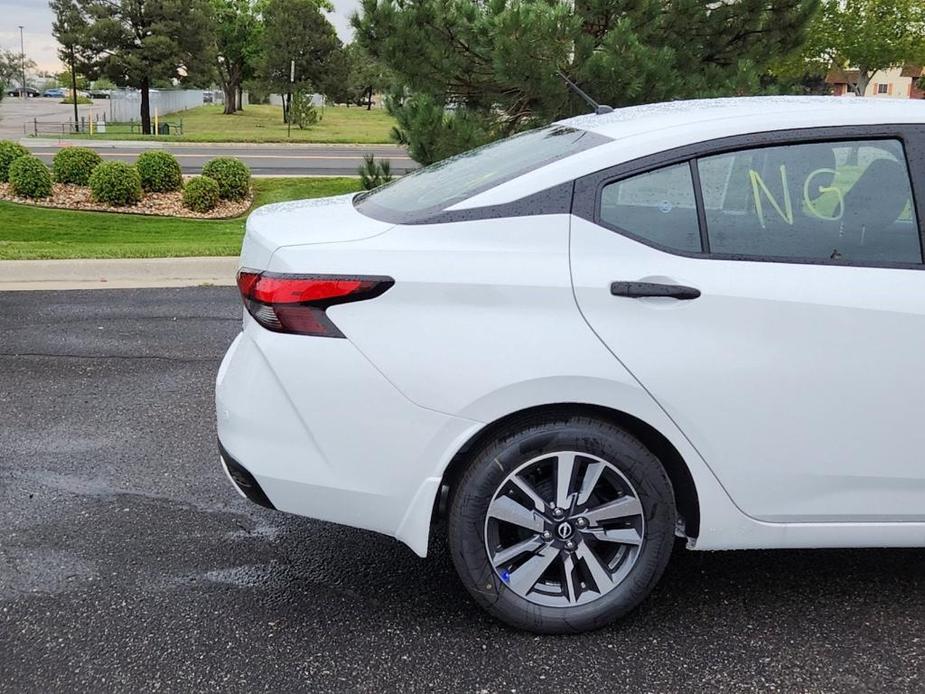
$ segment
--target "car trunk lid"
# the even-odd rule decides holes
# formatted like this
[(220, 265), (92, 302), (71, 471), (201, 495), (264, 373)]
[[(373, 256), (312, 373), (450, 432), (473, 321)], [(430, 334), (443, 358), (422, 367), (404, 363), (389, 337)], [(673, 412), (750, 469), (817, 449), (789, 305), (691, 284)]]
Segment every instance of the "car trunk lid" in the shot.
[(273, 254), (281, 247), (356, 241), (378, 235), (392, 227), (393, 223), (376, 220), (359, 213), (352, 204), (353, 193), (339, 196), (295, 201), (267, 205), (257, 208), (248, 218), (240, 263), (242, 267), (261, 269), (267, 268)]

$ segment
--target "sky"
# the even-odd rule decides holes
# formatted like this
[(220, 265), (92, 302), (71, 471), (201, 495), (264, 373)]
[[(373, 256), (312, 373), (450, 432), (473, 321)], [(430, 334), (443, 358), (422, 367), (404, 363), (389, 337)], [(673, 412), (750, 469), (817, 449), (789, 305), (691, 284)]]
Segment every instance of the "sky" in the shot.
[[(23, 43), (26, 56), (35, 61), (40, 70), (58, 71), (61, 66), (56, 54), (57, 45), (52, 34), (52, 13), (49, 8), (47, 0), (0, 0), (0, 49), (8, 49), (18, 53), (20, 45), (19, 25), (23, 25)], [(342, 41), (349, 41), (352, 36), (352, 30), (349, 25), (349, 17), (357, 8), (358, 0), (333, 0), (334, 12), (328, 15)]]

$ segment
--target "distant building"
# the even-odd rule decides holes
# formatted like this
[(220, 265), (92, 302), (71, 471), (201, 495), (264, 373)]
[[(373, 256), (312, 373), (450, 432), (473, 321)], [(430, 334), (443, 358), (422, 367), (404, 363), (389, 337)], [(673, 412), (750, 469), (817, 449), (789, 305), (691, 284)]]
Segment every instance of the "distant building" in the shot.
[[(925, 98), (925, 92), (916, 85), (917, 81), (925, 75), (925, 68), (913, 65), (907, 65), (875, 72), (866, 89), (864, 97), (908, 98), (921, 99)], [(833, 69), (826, 75), (826, 82), (831, 85), (835, 96), (855, 96), (854, 87), (858, 80), (859, 71), (850, 69), (845, 70)]]

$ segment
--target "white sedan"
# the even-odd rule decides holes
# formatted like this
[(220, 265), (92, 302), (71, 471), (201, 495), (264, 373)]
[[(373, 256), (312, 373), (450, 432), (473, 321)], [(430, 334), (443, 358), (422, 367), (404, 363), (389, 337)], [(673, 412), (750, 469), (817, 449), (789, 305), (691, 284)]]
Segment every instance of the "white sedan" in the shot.
[(925, 281), (922, 236), (925, 225), (925, 102), (834, 98), (746, 98), (665, 103), (573, 118), (442, 161), (369, 193), (262, 207), (249, 217), (237, 281), (245, 307), (243, 329), (225, 356), (217, 381), (217, 422), (223, 466), (241, 493), (270, 508), (386, 533), (425, 557), (436, 518), (445, 517), (451, 555), (464, 585), (482, 607), (511, 625), (543, 633), (571, 632), (600, 627), (634, 609), (656, 585), (679, 538), (691, 549), (925, 546)]

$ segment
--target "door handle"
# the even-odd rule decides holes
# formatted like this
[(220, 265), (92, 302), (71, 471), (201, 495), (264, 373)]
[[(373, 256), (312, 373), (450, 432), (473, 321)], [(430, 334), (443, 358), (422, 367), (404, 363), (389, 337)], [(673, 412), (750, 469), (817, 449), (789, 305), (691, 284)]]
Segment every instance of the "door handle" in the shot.
[(612, 295), (631, 298), (664, 297), (680, 300), (694, 300), (702, 295), (698, 289), (688, 286), (645, 282), (634, 282), (616, 281), (611, 284), (610, 290)]

